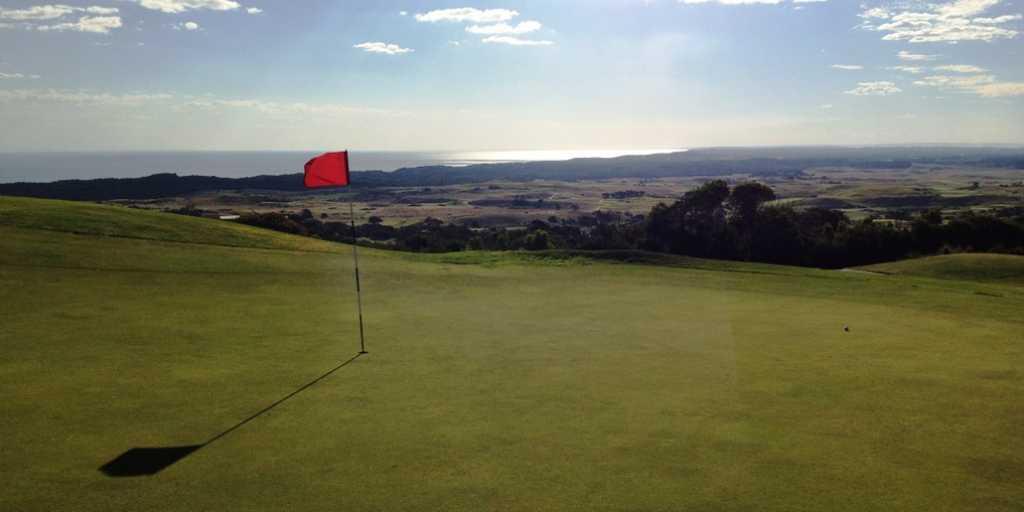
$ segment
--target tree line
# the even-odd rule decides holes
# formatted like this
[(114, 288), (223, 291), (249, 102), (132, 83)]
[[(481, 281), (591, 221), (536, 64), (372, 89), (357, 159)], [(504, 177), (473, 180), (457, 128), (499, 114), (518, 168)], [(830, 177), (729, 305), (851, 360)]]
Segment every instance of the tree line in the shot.
[(269, 213), (244, 215), (240, 222), (291, 233), (344, 242), (358, 240), (364, 244), (415, 252), (448, 252), (468, 250), (611, 250), (636, 249), (698, 257), (827, 268), (841, 268), (946, 252), (999, 252), (1024, 253), (1024, 211), (1018, 208), (991, 213), (962, 213), (947, 219), (939, 209), (926, 210), (899, 222), (883, 222), (870, 218), (854, 222), (843, 211), (821, 208), (797, 208), (776, 202), (776, 193), (761, 183), (744, 183), (731, 187), (726, 181), (714, 180), (686, 193), (672, 204), (659, 204), (647, 215), (633, 215), (616, 212), (598, 212), (569, 219), (551, 217), (546, 221), (536, 220), (520, 228), (487, 228), (469, 224), (453, 224), (430, 218), (418, 223), (398, 227), (386, 225), (378, 216), (353, 229), (349, 224), (318, 219), (308, 210), (295, 214)]
[(945, 220), (941, 209), (924, 210), (904, 222), (880, 222), (875, 217), (853, 222), (843, 211), (820, 208), (799, 208), (771, 202), (777, 197), (772, 189), (759, 183), (744, 183), (731, 188), (725, 181), (715, 180), (687, 193), (673, 204), (656, 206), (646, 220), (645, 235), (640, 247), (648, 250), (702, 257), (828, 268), (841, 268), (946, 252), (1024, 252), (1024, 213), (1018, 209), (986, 214), (966, 212)]

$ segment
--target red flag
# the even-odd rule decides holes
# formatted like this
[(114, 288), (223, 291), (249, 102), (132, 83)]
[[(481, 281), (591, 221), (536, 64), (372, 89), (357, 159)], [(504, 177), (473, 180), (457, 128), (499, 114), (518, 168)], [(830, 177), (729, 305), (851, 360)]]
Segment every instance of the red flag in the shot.
[(350, 181), (348, 155), (347, 151), (324, 153), (308, 161), (305, 165), (304, 185), (308, 188), (337, 187), (349, 186)]

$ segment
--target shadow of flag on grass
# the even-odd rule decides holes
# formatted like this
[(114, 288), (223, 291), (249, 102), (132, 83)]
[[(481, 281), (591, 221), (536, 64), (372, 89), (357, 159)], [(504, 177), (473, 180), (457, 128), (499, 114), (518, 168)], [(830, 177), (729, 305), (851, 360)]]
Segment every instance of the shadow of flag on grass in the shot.
[(113, 477), (151, 476), (170, 466), (206, 445), (148, 448), (132, 448), (99, 468), (99, 470), (108, 476)]
[(128, 477), (153, 476), (197, 451), (220, 439), (319, 382), (343, 367), (353, 362), (364, 354), (358, 354), (342, 363), (261, 410), (201, 444), (166, 447), (136, 447), (130, 449), (98, 468), (101, 472), (110, 477)]

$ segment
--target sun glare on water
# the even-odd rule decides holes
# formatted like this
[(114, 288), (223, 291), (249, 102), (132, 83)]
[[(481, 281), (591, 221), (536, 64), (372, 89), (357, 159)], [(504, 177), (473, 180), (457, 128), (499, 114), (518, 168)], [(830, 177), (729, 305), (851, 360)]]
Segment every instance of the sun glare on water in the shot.
[(512, 162), (557, 161), (564, 161), (581, 158), (614, 158), (624, 156), (638, 156), (664, 154), (687, 151), (686, 149), (640, 149), (622, 150), (611, 149), (607, 150), (521, 150), (458, 152), (451, 155), (451, 161), (446, 165), (461, 166), (476, 164)]

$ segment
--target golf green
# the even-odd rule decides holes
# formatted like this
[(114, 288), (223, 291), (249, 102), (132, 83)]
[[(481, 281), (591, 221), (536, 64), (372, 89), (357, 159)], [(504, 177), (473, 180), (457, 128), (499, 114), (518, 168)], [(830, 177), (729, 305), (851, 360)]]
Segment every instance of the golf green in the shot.
[[(361, 250), (368, 355), (359, 357), (350, 247), (219, 222), (101, 205), (0, 198), (0, 301), (4, 309), (0, 346), (2, 510), (987, 510), (1024, 509), (1024, 288), (1010, 283), (802, 269), (660, 257), (662, 265), (613, 263), (573, 255), (501, 253), (419, 255)], [(174, 462), (151, 476), (113, 476), (99, 469), (133, 448), (199, 447), (195, 450), (133, 452)]]

